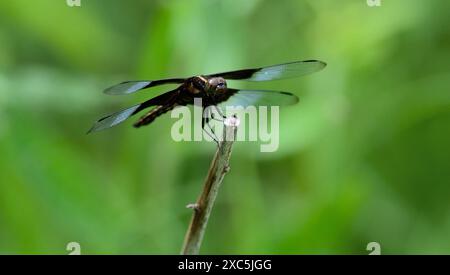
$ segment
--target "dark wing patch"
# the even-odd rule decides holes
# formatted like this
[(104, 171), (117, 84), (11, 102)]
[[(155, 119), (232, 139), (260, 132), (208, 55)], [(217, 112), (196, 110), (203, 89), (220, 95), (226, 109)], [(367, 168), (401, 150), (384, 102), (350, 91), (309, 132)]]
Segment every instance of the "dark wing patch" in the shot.
[(104, 90), (104, 93), (112, 95), (121, 95), (133, 93), (143, 89), (145, 89), (156, 86), (166, 84), (180, 84), (182, 83), (186, 80), (182, 78), (175, 78), (173, 79), (166, 79), (151, 81), (126, 81), (116, 85), (110, 87)]
[(296, 77), (305, 75), (319, 71), (325, 67), (326, 63), (321, 61), (315, 60), (307, 60), (305, 61), (299, 61), (271, 66), (251, 69), (247, 69), (227, 72), (208, 75), (210, 77), (222, 77), (226, 79), (236, 80), (259, 81), (265, 81), (283, 79)]

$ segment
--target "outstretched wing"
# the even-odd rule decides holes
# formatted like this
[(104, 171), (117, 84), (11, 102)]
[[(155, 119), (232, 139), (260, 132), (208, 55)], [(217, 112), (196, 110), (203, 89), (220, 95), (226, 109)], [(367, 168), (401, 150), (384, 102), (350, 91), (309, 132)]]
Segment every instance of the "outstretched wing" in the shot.
[(219, 99), (220, 103), (218, 104), (221, 108), (228, 106), (243, 106), (241, 107), (254, 106), (256, 107), (261, 106), (284, 106), (296, 104), (299, 100), (297, 96), (287, 92), (266, 90), (247, 90), (227, 89), (226, 95)]
[(172, 79), (166, 79), (150, 81), (151, 80), (137, 81), (126, 81), (110, 87), (104, 90), (104, 93), (112, 95), (121, 95), (133, 93), (138, 91), (144, 89), (160, 85), (169, 84), (181, 84), (186, 80), (183, 78), (174, 78)]
[(305, 75), (319, 71), (325, 67), (327, 63), (317, 60), (306, 60), (304, 61), (299, 61), (270, 66), (251, 69), (246, 69), (233, 71), (214, 74), (208, 75), (210, 77), (222, 77), (226, 79), (236, 80), (259, 81), (265, 81), (283, 79), (296, 77)]
[(97, 121), (88, 132), (89, 133), (98, 131), (106, 129), (114, 126), (124, 121), (135, 114), (136, 114), (142, 110), (152, 106), (161, 106), (174, 99), (178, 94), (178, 89), (171, 91), (136, 105), (109, 115), (102, 118)]

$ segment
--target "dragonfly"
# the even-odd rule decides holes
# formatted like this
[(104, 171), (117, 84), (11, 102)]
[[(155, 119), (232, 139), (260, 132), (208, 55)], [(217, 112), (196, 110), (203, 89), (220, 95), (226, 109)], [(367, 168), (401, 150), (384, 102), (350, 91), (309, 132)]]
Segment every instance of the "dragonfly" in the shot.
[[(237, 89), (227, 87), (227, 80), (240, 80), (257, 82), (293, 78), (313, 73), (321, 70), (326, 66), (325, 62), (317, 60), (304, 60), (269, 66), (250, 69), (245, 69), (212, 74), (195, 76), (184, 78), (171, 78), (155, 80), (126, 81), (105, 89), (104, 93), (111, 95), (121, 95), (130, 94), (153, 87), (168, 84), (178, 84), (177, 88), (149, 99), (141, 103), (100, 118), (87, 133), (103, 130), (117, 125), (146, 109), (151, 108), (132, 125), (137, 128), (150, 124), (157, 118), (178, 106), (194, 105), (194, 98), (201, 98), (202, 108), (223, 106), (240, 106), (244, 107), (253, 106), (279, 106), (292, 105), (298, 103), (298, 97), (292, 93), (280, 91)], [(203, 115), (202, 122), (202, 129), (209, 124), (211, 117)], [(220, 109), (216, 110), (221, 114)]]

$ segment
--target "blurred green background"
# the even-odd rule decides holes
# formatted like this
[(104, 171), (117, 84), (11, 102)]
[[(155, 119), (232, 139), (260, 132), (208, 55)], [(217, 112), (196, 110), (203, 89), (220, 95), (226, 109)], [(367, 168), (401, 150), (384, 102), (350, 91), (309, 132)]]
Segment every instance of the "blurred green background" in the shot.
[(367, 254), (366, 244), (373, 241), (380, 242), (382, 254), (450, 253), (450, 2), (445, 0), (422, 1), (412, 0), (381, 1), (381, 7), (369, 7), (365, 0), (339, 1), (274, 1), (252, 0), (153, 1), (81, 0), (81, 7), (68, 7), (65, 0), (0, 1), (0, 253), (67, 254), (66, 243), (73, 241), (80, 242), (82, 254), (179, 254), (191, 213), (184, 205), (196, 201), (215, 149), (214, 144), (205, 142), (177, 143), (169, 137), (173, 120), (167, 114), (148, 127), (137, 130), (131, 127), (132, 121), (106, 131), (90, 135), (84, 135), (95, 120), (108, 113), (131, 105), (168, 89), (164, 87), (124, 97), (102, 95), (102, 89), (123, 80), (164, 78), (275, 64), (302, 59), (321, 59), (329, 64), (325, 70), (307, 77), (268, 83), (231, 83), (235, 86), (291, 91), (301, 98), (299, 104), (281, 110), (280, 147), (276, 153), (260, 153), (257, 142), (235, 144), (230, 172), (226, 177), (211, 217), (201, 252), (232, 254)]

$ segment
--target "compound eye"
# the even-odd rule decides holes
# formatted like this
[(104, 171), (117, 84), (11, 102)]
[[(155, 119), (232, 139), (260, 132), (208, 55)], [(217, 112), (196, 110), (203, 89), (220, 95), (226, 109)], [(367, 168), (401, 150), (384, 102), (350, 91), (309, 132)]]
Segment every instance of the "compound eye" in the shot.
[(220, 89), (226, 88), (225, 87), (225, 83), (224, 82), (220, 82), (217, 84), (217, 88)]

